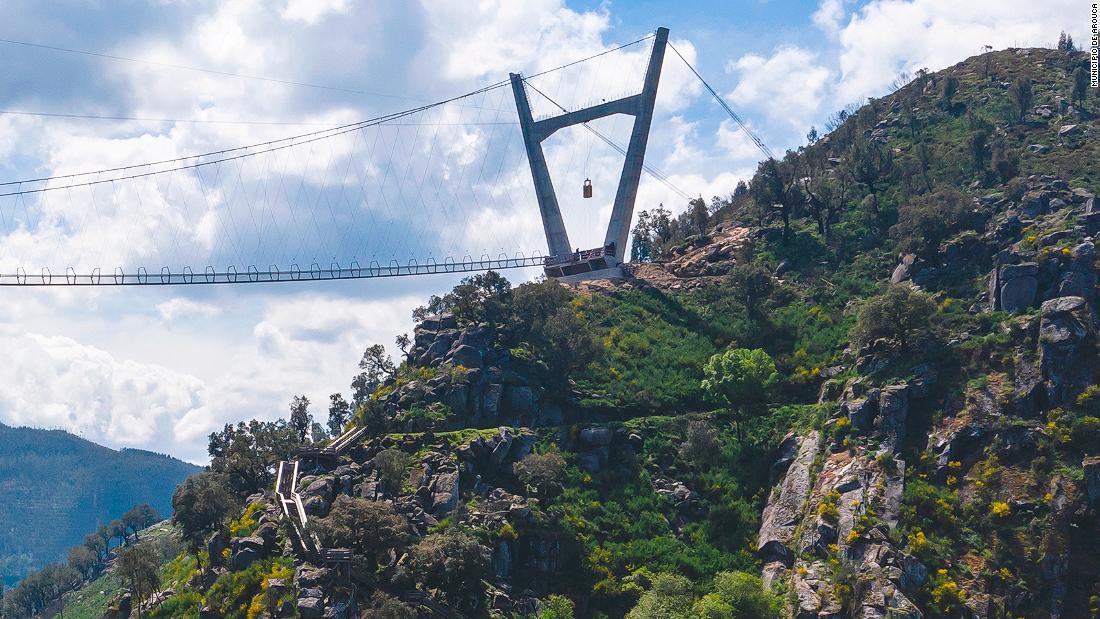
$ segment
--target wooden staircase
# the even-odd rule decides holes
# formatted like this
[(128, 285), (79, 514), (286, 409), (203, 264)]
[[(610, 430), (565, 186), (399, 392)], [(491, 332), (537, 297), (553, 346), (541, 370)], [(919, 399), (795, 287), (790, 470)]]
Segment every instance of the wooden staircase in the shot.
[(308, 556), (314, 556), (318, 554), (319, 543), (311, 533), (307, 530), (308, 520), (297, 486), (299, 466), (299, 461), (280, 461), (278, 469), (275, 490), (276, 496), (291, 526), (293, 542), (298, 546), (299, 552)]
[(325, 458), (335, 458), (341, 455), (358, 442), (366, 433), (367, 427), (354, 427), (347, 430), (327, 444), (321, 447), (308, 446), (299, 448), (298, 452), (302, 457)]

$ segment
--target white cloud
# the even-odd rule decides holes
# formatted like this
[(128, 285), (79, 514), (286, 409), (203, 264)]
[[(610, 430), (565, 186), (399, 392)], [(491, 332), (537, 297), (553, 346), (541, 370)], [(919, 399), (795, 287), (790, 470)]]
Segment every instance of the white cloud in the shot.
[(923, 67), (938, 70), (981, 52), (981, 47), (987, 44), (997, 48), (1047, 45), (1055, 41), (1061, 30), (1069, 31), (1075, 39), (1084, 40), (1085, 14), (1083, 4), (1074, 0), (1053, 0), (1046, 2), (1034, 2), (1030, 0), (975, 0), (961, 3), (954, 0), (880, 0), (870, 3), (852, 15), (851, 20), (839, 33), (839, 64), (841, 73), (835, 101), (841, 105), (870, 96), (879, 96), (901, 72), (911, 73)]
[(818, 8), (813, 14), (811, 18), (814, 24), (824, 31), (829, 34), (834, 34), (840, 29), (840, 23), (845, 15), (845, 0), (822, 0)]
[(303, 22), (310, 25), (315, 24), (323, 18), (334, 13), (342, 13), (348, 10), (348, 0), (288, 0), (286, 6), (281, 13), (284, 19)]
[(729, 96), (735, 104), (752, 108), (756, 113), (772, 120), (785, 122), (792, 127), (802, 127), (806, 122), (807, 117), (817, 111), (824, 96), (831, 71), (826, 67), (818, 63), (817, 54), (797, 46), (782, 45), (768, 58), (757, 54), (746, 54), (729, 64), (728, 70), (737, 76), (737, 84)]
[(208, 317), (212, 317), (220, 314), (220, 309), (216, 306), (212, 304), (199, 302), (186, 298), (180, 297), (175, 297), (156, 305), (156, 309), (163, 320), (167, 322), (172, 322), (178, 318), (191, 316)]
[(0, 414), (8, 424), (64, 428), (97, 441), (126, 446), (144, 446), (165, 441), (167, 430), (177, 419), (201, 404), (203, 383), (196, 377), (176, 372), (160, 366), (119, 359), (104, 350), (81, 344), (70, 338), (29, 333), (21, 334), (5, 333), (0, 336), (0, 347), (5, 350), (5, 363), (0, 366)]
[(747, 133), (731, 120), (725, 120), (720, 124), (717, 136), (718, 145), (733, 159), (745, 162), (756, 162), (764, 157)]

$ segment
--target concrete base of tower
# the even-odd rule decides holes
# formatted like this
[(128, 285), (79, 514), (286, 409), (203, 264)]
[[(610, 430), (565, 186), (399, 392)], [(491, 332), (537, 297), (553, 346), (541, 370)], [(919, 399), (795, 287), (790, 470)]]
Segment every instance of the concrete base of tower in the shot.
[(569, 283), (576, 283), (585, 281), (601, 279), (610, 280), (618, 280), (625, 279), (626, 276), (621, 266), (617, 266), (571, 275), (558, 276), (554, 278), (560, 282)]

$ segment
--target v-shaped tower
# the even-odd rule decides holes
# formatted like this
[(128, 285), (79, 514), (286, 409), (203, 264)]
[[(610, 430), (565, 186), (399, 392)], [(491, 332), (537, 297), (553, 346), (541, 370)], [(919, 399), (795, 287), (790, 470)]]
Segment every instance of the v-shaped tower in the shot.
[[(510, 76), (525, 145), (549, 251), (544, 268), (548, 276), (576, 281), (582, 279), (622, 276), (619, 264), (624, 261), (634, 207), (637, 195), (669, 30), (663, 27), (657, 30), (641, 93), (537, 121), (533, 119), (522, 76), (514, 73)], [(571, 247), (548, 170), (541, 143), (560, 129), (615, 114), (627, 114), (635, 117), (634, 123), (606, 234), (604, 247), (577, 252)]]

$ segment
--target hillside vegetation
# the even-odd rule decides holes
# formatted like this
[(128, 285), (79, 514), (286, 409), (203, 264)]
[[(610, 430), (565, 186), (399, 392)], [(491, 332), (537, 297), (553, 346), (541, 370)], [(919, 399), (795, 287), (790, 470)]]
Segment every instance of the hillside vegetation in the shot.
[[(419, 323), (412, 336), (397, 338), (406, 355), (395, 365), (377, 345), (366, 350), (349, 399), (333, 394), (328, 427), (368, 427), (364, 441), (336, 458), (302, 458), (301, 495), (311, 523), (304, 539), (289, 525), (273, 495), (274, 466), (327, 433), (298, 398), (288, 421), (232, 425), (210, 437), (211, 467), (176, 490), (174, 520), (187, 547), (174, 561), (193, 569), (154, 603), (150, 616), (216, 617), (444, 616), (689, 618), (1100, 617), (1100, 397), (1096, 315), (1098, 266), (1093, 236), (1100, 232), (1097, 95), (1077, 87), (1087, 56), (1070, 50), (1024, 49), (982, 54), (938, 73), (921, 72), (890, 95), (837, 115), (806, 147), (761, 164), (751, 181), (674, 219), (658, 208), (639, 218), (631, 279), (566, 287), (551, 281), (512, 285), (496, 273), (475, 276), (414, 312)], [(307, 546), (313, 535), (322, 547), (352, 550), (351, 564), (328, 564)]]
[(69, 547), (80, 544), (86, 535), (117, 518), (136, 504), (149, 503), (161, 514), (170, 514), (172, 491), (183, 479), (199, 470), (196, 466), (162, 455), (133, 449), (117, 451), (97, 445), (63, 431), (8, 427), (0, 424), (0, 493), (4, 498), (0, 506), (0, 575), (9, 587), (29, 571), (53, 562), (64, 560)]

